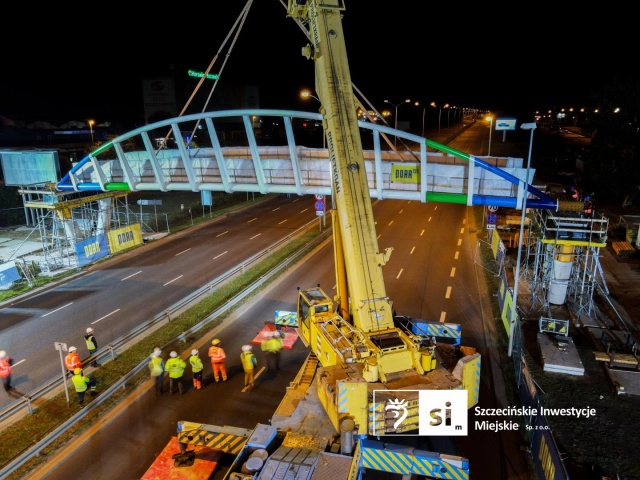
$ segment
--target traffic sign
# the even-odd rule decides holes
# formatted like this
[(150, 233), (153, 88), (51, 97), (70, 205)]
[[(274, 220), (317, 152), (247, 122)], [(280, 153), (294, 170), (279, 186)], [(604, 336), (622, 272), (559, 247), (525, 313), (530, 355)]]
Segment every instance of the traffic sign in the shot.
[(487, 206), (488, 211), (491, 212), (496, 212), (498, 210), (498, 206), (497, 206), (489, 205), (491, 206)]
[(497, 215), (494, 213), (490, 213), (487, 217), (487, 223), (490, 224), (496, 224), (497, 220)]
[(315, 207), (316, 211), (324, 211), (325, 207), (325, 203), (322, 201), (316, 201), (315, 203)]
[(319, 201), (324, 201), (324, 195), (320, 194), (315, 194), (315, 199)]

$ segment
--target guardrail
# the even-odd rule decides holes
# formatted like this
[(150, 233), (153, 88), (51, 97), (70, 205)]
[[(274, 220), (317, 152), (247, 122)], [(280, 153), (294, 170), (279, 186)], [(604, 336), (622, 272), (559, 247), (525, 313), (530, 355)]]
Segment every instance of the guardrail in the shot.
[[(244, 273), (246, 269), (312, 228), (319, 226), (319, 220), (314, 219), (290, 234), (232, 268), (175, 304), (159, 313), (150, 320), (138, 326), (101, 349), (94, 355), (82, 360), (84, 364), (107, 357), (113, 359), (116, 351), (132, 341), (139, 341), (151, 327), (159, 327), (163, 321), (170, 321), (172, 317), (179, 315), (200, 301), (202, 296), (211, 294), (214, 288), (240, 274)], [(33, 413), (33, 402), (57, 387), (62, 386), (63, 378), (59, 375), (41, 386), (27, 393), (0, 413), (0, 422), (4, 421), (26, 407), (31, 415)]]
[[(170, 321), (170, 315), (178, 313), (189, 308), (203, 296), (209, 294), (212, 288), (228, 280), (238, 273), (244, 272), (248, 265), (256, 262), (317, 225), (319, 221), (313, 220), (289, 235), (221, 275), (205, 286), (163, 312), (150, 321), (134, 329), (114, 342), (92, 357), (86, 360), (98, 359), (107, 354), (114, 355), (115, 349), (123, 347), (134, 339), (139, 339), (143, 337), (146, 330), (153, 326), (159, 326), (162, 321)], [(56, 440), (60, 436), (104, 402), (115, 392), (120, 389), (125, 389), (128, 381), (141, 371), (148, 367), (146, 358), (132, 370), (121, 378), (93, 401), (9, 463), (0, 470), (0, 478), (4, 478), (18, 469), (33, 457), (38, 457), (41, 451)], [(160, 348), (167, 349), (179, 342), (230, 310), (256, 290), (260, 288), (283, 269), (296, 261), (302, 256), (323, 242), (329, 235), (332, 228), (328, 228), (303, 248), (295, 252), (231, 299), (206, 318), (168, 343)], [(47, 392), (61, 385), (61, 379), (57, 378), (37, 391)]]

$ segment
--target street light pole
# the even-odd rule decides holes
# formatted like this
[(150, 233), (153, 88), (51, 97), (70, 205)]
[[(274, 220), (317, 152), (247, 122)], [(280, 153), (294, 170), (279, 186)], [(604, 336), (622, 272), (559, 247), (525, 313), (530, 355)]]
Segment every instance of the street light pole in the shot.
[[(404, 103), (410, 103), (410, 99), (405, 99), (404, 102), (397, 104), (397, 105), (387, 100), (384, 100), (384, 103), (388, 103), (393, 106), (395, 107), (395, 127), (394, 127), (397, 131), (398, 125), (398, 107), (402, 105)], [(396, 148), (397, 144), (397, 136), (395, 136), (394, 139), (394, 148)]]
[(491, 116), (489, 116), (485, 118), (490, 121), (490, 127), (489, 136), (488, 151), (487, 156), (490, 156), (491, 141), (492, 129), (492, 125), (493, 117)]
[(537, 126), (535, 122), (533, 123), (525, 123), (521, 124), (521, 129), (527, 130), (531, 130), (527, 165), (526, 174), (524, 183), (522, 205), (522, 209), (519, 240), (518, 251), (516, 261), (516, 267), (511, 317), (510, 320), (510, 328), (508, 352), (508, 356), (511, 357), (513, 352), (513, 342), (515, 331), (517, 316), (517, 304), (520, 270), (522, 247), (524, 236), (524, 229), (528, 191), (530, 168), (532, 147), (533, 133)]
[[(308, 90), (302, 90), (299, 95), (303, 98), (313, 98), (319, 102), (322, 106), (322, 103), (319, 98), (311, 94), (312, 93)], [(323, 129), (322, 139), (323, 143), (322, 148), (325, 149), (326, 142), (324, 128)]]
[(90, 120), (89, 119), (88, 124), (90, 128), (91, 140), (91, 147), (93, 147), (94, 143), (93, 127), (94, 121), (94, 120)]
[[(425, 118), (426, 106), (422, 106), (423, 110), (422, 119), (422, 136), (424, 139), (425, 131)], [(421, 106), (419, 102), (417, 100), (414, 105), (419, 107)]]

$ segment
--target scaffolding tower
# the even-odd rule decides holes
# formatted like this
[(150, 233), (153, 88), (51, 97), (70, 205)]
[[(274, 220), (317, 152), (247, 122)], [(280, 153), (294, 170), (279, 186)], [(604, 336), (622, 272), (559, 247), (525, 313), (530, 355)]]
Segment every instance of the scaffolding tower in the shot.
[(531, 271), (531, 308), (537, 307), (549, 314), (550, 305), (567, 305), (577, 320), (582, 315), (592, 319), (595, 315), (593, 295), (599, 281), (607, 291), (605, 280), (600, 263), (600, 248), (606, 247), (609, 219), (602, 215), (585, 215), (576, 203), (568, 203), (570, 210), (565, 211), (554, 211), (546, 209), (532, 210), (530, 214), (531, 222), (528, 238), (523, 239), (525, 248), (525, 271)]

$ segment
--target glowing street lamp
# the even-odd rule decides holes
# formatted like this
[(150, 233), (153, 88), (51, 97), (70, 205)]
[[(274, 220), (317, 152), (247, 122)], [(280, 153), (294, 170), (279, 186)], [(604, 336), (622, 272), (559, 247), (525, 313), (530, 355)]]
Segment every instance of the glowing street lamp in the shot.
[(303, 98), (313, 98), (319, 102), (322, 103), (319, 98), (311, 94), (312, 93), (308, 90), (303, 90), (300, 92), (300, 96)]
[(95, 122), (93, 121), (95, 120), (88, 120), (88, 124), (90, 128), (91, 140), (91, 145), (93, 148), (94, 143), (93, 126)]
[[(398, 123), (398, 107), (402, 105), (404, 103), (409, 103), (412, 101), (409, 99), (407, 99), (402, 102), (398, 104), (394, 104), (388, 100), (384, 100), (384, 103), (388, 103), (393, 106), (395, 107), (395, 127), (394, 127), (397, 131)], [(397, 135), (394, 139), (394, 149), (397, 145)]]

